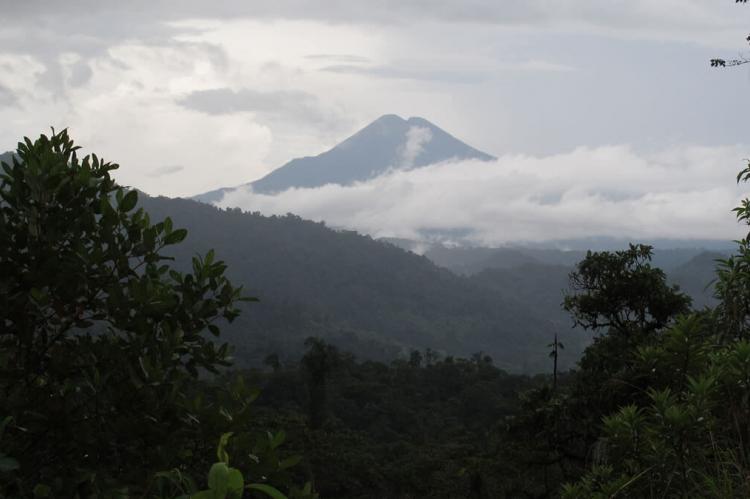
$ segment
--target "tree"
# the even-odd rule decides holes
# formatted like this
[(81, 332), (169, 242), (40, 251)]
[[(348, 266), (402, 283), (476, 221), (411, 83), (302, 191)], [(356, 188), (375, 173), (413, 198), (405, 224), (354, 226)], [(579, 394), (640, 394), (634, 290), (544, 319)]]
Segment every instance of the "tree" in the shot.
[[(718, 264), (716, 290), (720, 303), (714, 311), (684, 317), (648, 345), (642, 345), (630, 354), (635, 359), (630, 372), (646, 383), (639, 391), (647, 396), (639, 400), (634, 397), (604, 418), (604, 431), (600, 442), (607, 458), (598, 460), (582, 479), (565, 487), (563, 496), (573, 498), (622, 497), (748, 497), (750, 490), (747, 478), (750, 474), (750, 344), (747, 339), (748, 317), (747, 298), (750, 294), (750, 240), (749, 232), (738, 244), (738, 252)], [(740, 222), (750, 225), (750, 200), (744, 199), (735, 211)], [(738, 181), (750, 181), (750, 165), (737, 176)]]
[(328, 344), (320, 338), (310, 337), (304, 342), (309, 351), (302, 357), (302, 364), (308, 376), (307, 380), (309, 393), (309, 420), (311, 429), (320, 429), (325, 421), (327, 404), (327, 381), (331, 374), (339, 365), (341, 361), (339, 351), (335, 346)]
[(571, 402), (580, 413), (580, 419), (586, 418), (596, 425), (601, 418), (625, 403), (642, 398), (645, 380), (632, 370), (638, 349), (649, 345), (656, 341), (661, 331), (673, 322), (681, 314), (688, 313), (691, 300), (676, 287), (668, 285), (663, 270), (650, 266), (651, 246), (631, 244), (627, 250), (612, 252), (589, 252), (570, 276), (572, 292), (564, 298), (564, 308), (571, 313), (576, 323), (584, 328), (602, 332), (585, 351), (578, 364), (578, 369), (571, 387)]
[(558, 363), (559, 351), (565, 348), (563, 343), (558, 340), (558, 335), (555, 331), (554, 337), (554, 341), (546, 346), (551, 349), (549, 357), (553, 359), (553, 390), (557, 389), (558, 371)]
[(588, 252), (585, 259), (578, 264), (576, 270), (570, 274), (570, 282), (573, 292), (565, 296), (563, 305), (564, 309), (571, 313), (576, 324), (586, 329), (603, 330), (619, 333), (653, 332), (666, 326), (676, 316), (689, 310), (691, 299), (679, 291), (678, 286), (668, 286), (663, 270), (650, 266), (652, 251), (651, 246), (630, 244), (627, 250), (612, 252)]
[(409, 362), (409, 366), (418, 368), (422, 366), (423, 356), (419, 350), (413, 349), (410, 353)]
[(588, 472), (576, 483), (565, 486), (563, 498), (628, 497), (711, 497), (719, 498), (748, 497), (750, 490), (747, 477), (750, 472), (750, 431), (750, 384), (750, 343), (742, 340), (723, 345), (705, 331), (711, 329), (699, 315), (683, 318), (660, 337), (656, 344), (638, 352), (636, 369), (650, 376), (646, 400), (626, 404), (603, 418), (603, 431), (598, 443), (599, 455)]
[[(717, 316), (720, 321), (719, 329), (721, 340), (725, 342), (747, 338), (750, 331), (750, 232), (745, 237), (737, 241), (738, 245), (736, 253), (718, 261), (717, 276), (715, 283), (715, 295), (720, 300), (717, 309)], [(739, 222), (750, 225), (750, 200), (744, 199), (734, 211)], [(750, 181), (750, 161), (748, 166), (737, 175), (737, 183)]]
[(263, 364), (271, 368), (274, 372), (278, 372), (281, 367), (281, 362), (277, 353), (272, 353), (265, 356)]
[[(650, 265), (651, 247), (643, 245), (630, 245), (628, 249), (614, 252), (589, 252), (570, 275), (571, 292), (565, 296), (563, 306), (572, 316), (574, 323), (597, 333), (592, 344), (585, 351), (576, 370), (566, 375), (562, 384), (553, 368), (553, 385), (540, 387), (523, 394), (523, 412), (513, 421), (507, 438), (519, 449), (513, 459), (522, 464), (521, 468), (529, 471), (531, 477), (541, 474), (544, 480), (536, 485), (540, 489), (536, 496), (555, 494), (564, 481), (578, 479), (585, 470), (600, 437), (602, 418), (628, 403), (637, 402), (644, 398), (646, 381), (641, 371), (635, 369), (637, 351), (658, 340), (666, 327), (674, 322), (678, 316), (688, 310), (690, 299), (676, 288), (668, 285), (663, 271)], [(561, 345), (556, 336), (550, 345), (553, 362), (558, 356)]]
[(3, 162), (0, 180), (0, 409), (7, 422), (2, 440), (3, 453), (17, 460), (17, 470), (0, 476), (0, 494), (25, 496), (35, 485), (57, 497), (106, 496), (116, 490), (136, 493), (155, 471), (176, 466), (190, 454), (199, 421), (190, 407), (199, 375), (229, 365), (228, 346), (208, 338), (206, 332), (219, 336), (218, 320), (231, 321), (237, 316), (236, 301), (248, 299), (224, 277), (225, 265), (211, 253), (193, 258), (193, 273), (183, 274), (172, 269), (164, 250), (186, 238), (186, 230), (173, 228), (169, 218), (153, 225), (143, 209), (138, 209), (138, 192), (118, 186), (109, 174), (119, 166), (92, 155), (80, 160), (66, 130), (31, 141), (26, 137), (9, 164)]
[[(741, 56), (736, 58), (727, 60), (722, 58), (715, 58), (710, 60), (711, 67), (724, 67), (737, 66), (745, 64), (750, 63), (750, 59), (746, 56)], [(749, 0), (735, 0), (735, 3), (747, 3)], [(746, 42), (750, 43), (750, 34), (746, 38)]]

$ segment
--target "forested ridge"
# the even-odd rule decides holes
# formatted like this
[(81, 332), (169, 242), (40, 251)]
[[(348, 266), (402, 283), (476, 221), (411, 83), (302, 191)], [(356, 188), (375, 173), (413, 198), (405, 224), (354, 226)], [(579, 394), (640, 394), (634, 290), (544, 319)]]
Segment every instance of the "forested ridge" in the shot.
[[(551, 317), (539, 313), (537, 300), (482, 285), (476, 280), (457, 275), (434, 264), (426, 258), (351, 231), (339, 231), (295, 216), (271, 217), (234, 210), (223, 210), (190, 200), (141, 197), (141, 206), (158, 218), (168, 216), (190, 233), (184, 243), (169, 250), (178, 264), (188, 262), (192, 255), (214, 248), (230, 266), (235, 281), (260, 299), (261, 304), (242, 316), (225, 330), (238, 349), (237, 361), (258, 364), (270, 350), (292, 357), (301, 355), (300, 345), (308, 335), (322, 336), (359, 356), (383, 361), (407, 356), (410, 349), (430, 348), (452, 355), (467, 356), (481, 349), (492, 355), (497, 365), (512, 371), (539, 372), (547, 367), (545, 348), (554, 328), (548, 318), (559, 319), (564, 286), (548, 288)], [(570, 355), (562, 362), (569, 366), (586, 341), (583, 332), (570, 332)], [(559, 326), (568, 330), (572, 324), (567, 321)]]
[[(482, 250), (486, 253), (519, 255), (510, 262), (505, 257), (501, 268), (493, 268), (492, 260), (477, 262), (475, 275), (464, 276), (437, 266), (431, 260), (352, 231), (337, 230), (291, 215), (278, 217), (216, 208), (192, 201), (141, 196), (141, 205), (156, 216), (169, 216), (190, 233), (184, 244), (171, 250), (178, 264), (189, 261), (190, 255), (216, 249), (232, 269), (233, 278), (260, 299), (263, 305), (240, 317), (224, 331), (238, 349), (237, 362), (257, 365), (270, 350), (290, 359), (301, 356), (301, 343), (309, 335), (320, 336), (361, 357), (383, 361), (407, 357), (409, 350), (431, 348), (449, 355), (468, 356), (482, 349), (493, 357), (495, 364), (512, 372), (536, 373), (549, 368), (545, 346), (556, 331), (566, 336), (567, 350), (561, 357), (561, 366), (571, 368), (589, 340), (589, 335), (577, 328), (560, 306), (574, 265), (550, 264), (544, 262), (568, 262), (585, 257), (585, 252), (576, 252), (572, 255), (552, 250)], [(669, 279), (688, 290), (698, 306), (713, 303), (710, 285), (716, 260), (723, 254), (676, 250), (659, 252), (660, 261), (671, 264)]]

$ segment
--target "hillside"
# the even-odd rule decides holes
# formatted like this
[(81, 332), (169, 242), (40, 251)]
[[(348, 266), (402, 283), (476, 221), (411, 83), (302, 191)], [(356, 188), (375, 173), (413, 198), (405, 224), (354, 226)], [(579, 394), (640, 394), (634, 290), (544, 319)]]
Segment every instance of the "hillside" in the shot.
[[(574, 269), (571, 267), (539, 263), (525, 263), (519, 266), (504, 268), (493, 268), (487, 269), (473, 275), (469, 279), (475, 284), (491, 291), (503, 298), (509, 300), (515, 300), (527, 304), (535, 304), (538, 316), (552, 323), (560, 333), (565, 334), (572, 326), (572, 321), (561, 305), (564, 294), (568, 287), (568, 275)], [(574, 351), (567, 351), (565, 356), (577, 357)]]
[(13, 153), (9, 151), (9, 152), (0, 153), (0, 162), (4, 162), (8, 163), (12, 160), (13, 154)]
[(716, 306), (718, 302), (713, 295), (713, 283), (715, 277), (716, 260), (728, 257), (725, 253), (706, 251), (695, 256), (688, 261), (669, 272), (669, 277), (671, 281), (678, 285), (693, 298), (693, 307), (699, 309), (707, 306), (711, 307)]
[[(405, 119), (395, 115), (384, 115), (331, 149), (316, 156), (294, 159), (260, 179), (249, 184), (255, 192), (271, 194), (294, 187), (305, 188), (334, 184), (347, 185), (381, 175), (392, 169), (411, 169), (452, 159), (468, 159), (491, 160), (492, 156), (469, 146), (423, 118), (413, 117)], [(225, 192), (234, 188), (224, 188), (194, 196), (193, 199), (210, 203), (220, 200)]]
[[(440, 244), (426, 246), (423, 255), (440, 266), (462, 275), (473, 275), (488, 269), (509, 269), (528, 264), (535, 264), (572, 267), (586, 256), (586, 250), (561, 250), (552, 248), (515, 246), (494, 248), (480, 247), (446, 247)], [(721, 243), (713, 242), (713, 249), (708, 252), (710, 242), (696, 241), (696, 247), (678, 247), (668, 248), (655, 246), (652, 259), (652, 265), (660, 268), (669, 273), (674, 272), (685, 274), (681, 279), (686, 282), (692, 280), (690, 268), (699, 266), (703, 275), (713, 274), (713, 258), (704, 255), (728, 255), (733, 249), (730, 242)], [(402, 248), (412, 250), (419, 247), (419, 243), (406, 240), (393, 240), (392, 242)], [(618, 245), (605, 250), (625, 249), (630, 241), (623, 241)], [(603, 249), (595, 248), (597, 252)]]
[[(575, 265), (563, 265), (556, 263), (571, 255), (567, 251), (556, 255), (554, 250), (546, 250), (542, 253), (534, 250), (507, 250), (482, 252), (476, 248), (467, 255), (474, 256), (481, 254), (490, 256), (478, 262), (464, 255), (459, 266), (456, 260), (452, 260), (454, 271), (465, 272), (473, 283), (492, 291), (502, 298), (535, 305), (538, 317), (551, 321), (563, 332), (571, 326), (570, 316), (561, 309), (562, 297), (568, 285), (568, 274), (574, 270)], [(716, 259), (726, 257), (725, 253), (693, 250), (664, 250), (655, 252), (652, 264), (666, 271), (668, 282), (676, 285), (693, 299), (693, 308), (698, 309), (708, 306), (715, 306), (717, 302), (713, 295), (712, 281), (715, 277)], [(446, 258), (446, 253), (437, 252), (438, 257)], [(688, 254), (695, 254), (685, 262)], [(428, 253), (432, 259), (433, 253)]]
[(551, 326), (531, 301), (529, 305), (493, 288), (456, 275), (435, 265), (426, 258), (352, 232), (332, 230), (321, 224), (303, 220), (295, 216), (269, 217), (232, 210), (225, 211), (190, 200), (142, 197), (141, 205), (156, 219), (171, 215), (176, 225), (189, 229), (189, 239), (173, 251), (179, 265), (186, 265), (192, 255), (215, 248), (218, 256), (228, 264), (230, 277), (262, 301), (258, 304), (250, 304), (239, 320), (227, 328), (228, 337), (238, 346), (238, 356), (243, 363), (257, 362), (271, 351), (293, 356), (301, 347), (303, 339), (311, 334), (324, 336), (361, 356), (384, 359), (406, 354), (410, 348), (431, 348), (452, 355), (469, 355), (480, 350), (492, 356), (498, 366), (511, 370), (539, 371), (548, 369), (546, 345), (551, 337)]

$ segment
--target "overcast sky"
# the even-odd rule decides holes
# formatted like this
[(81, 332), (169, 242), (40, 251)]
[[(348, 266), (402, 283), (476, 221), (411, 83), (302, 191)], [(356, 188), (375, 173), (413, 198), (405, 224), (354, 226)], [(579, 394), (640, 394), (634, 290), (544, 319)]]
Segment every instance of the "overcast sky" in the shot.
[[(52, 126), (67, 127), (80, 146), (121, 164), (118, 180), (153, 194), (184, 196), (254, 180), (294, 157), (319, 154), (384, 113), (424, 117), (473, 146), (499, 157), (492, 182), (475, 182), (464, 173), (462, 196), (454, 199), (456, 208), (471, 203), (474, 227), (484, 240), (501, 241), (497, 216), (512, 217), (503, 230), (533, 239), (535, 233), (561, 229), (556, 217), (563, 213), (580, 218), (568, 232), (595, 232), (616, 221), (601, 217), (595, 198), (621, 203), (621, 212), (671, 194), (702, 218), (692, 229), (686, 213), (671, 212), (669, 234), (691, 236), (732, 236), (731, 214), (714, 221), (737, 200), (732, 175), (750, 153), (748, 130), (750, 76), (747, 67), (712, 71), (707, 61), (715, 56), (732, 57), (743, 51), (750, 26), (750, 6), (736, 6), (733, 0), (412, 0), (135, 1), (125, 2), (79, 1), (54, 2), (0, 0), (0, 149), (12, 149), (22, 136), (35, 136)], [(356, 198), (357, 193), (343, 188), (346, 194), (318, 191), (289, 193), (274, 200), (247, 196), (234, 204), (337, 220), (371, 232), (413, 233), (433, 223), (427, 219), (397, 225), (418, 215), (388, 206), (373, 214), (371, 206), (340, 215), (347, 196)], [(436, 213), (434, 193), (446, 176), (440, 166), (421, 173), (391, 177), (358, 189), (396, 189), (393, 183), (421, 181), (414, 199), (422, 213)], [(633, 234), (658, 232), (658, 210), (628, 221)], [(560, 209), (554, 217), (545, 207), (544, 192), (554, 191)], [(490, 185), (518, 204), (502, 203), (481, 187)], [(585, 189), (575, 184), (584, 174), (592, 178)], [(425, 172), (434, 172), (432, 189), (425, 187)], [(639, 173), (621, 176), (628, 167)], [(543, 199), (533, 207), (523, 203)]]

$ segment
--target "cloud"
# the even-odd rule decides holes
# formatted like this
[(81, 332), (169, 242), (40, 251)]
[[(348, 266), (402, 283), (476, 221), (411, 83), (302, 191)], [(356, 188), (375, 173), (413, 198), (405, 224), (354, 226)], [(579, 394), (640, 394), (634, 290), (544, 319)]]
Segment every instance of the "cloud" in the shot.
[(518, 62), (500, 63), (497, 66), (499, 70), (512, 71), (527, 71), (550, 72), (564, 72), (573, 71), (575, 68), (569, 65), (540, 60), (530, 60)]
[(45, 66), (36, 58), (30, 55), (24, 54), (25, 55), (6, 53), (0, 52), (0, 83), (7, 92), (11, 92), (20, 97), (27, 96), (31, 96), (38, 85), (39, 78), (45, 71)]
[[(70, 127), (72, 136), (84, 147), (83, 153), (94, 152), (121, 165), (114, 175), (119, 183), (137, 188), (149, 194), (159, 194), (171, 196), (184, 196), (234, 183), (239, 178), (246, 178), (251, 175), (253, 165), (262, 164), (272, 140), (272, 133), (265, 127), (241, 117), (209, 116), (165, 104), (156, 98), (143, 96), (133, 100), (123, 99), (106, 99), (84, 102)], [(178, 172), (173, 167), (164, 169), (165, 162), (183, 166), (179, 176), (169, 175)], [(130, 140), (120, 140), (125, 135)]]
[(318, 100), (314, 95), (299, 91), (262, 91), (245, 88), (236, 91), (228, 88), (211, 89), (194, 91), (176, 102), (187, 108), (213, 115), (229, 114), (241, 112), (250, 112), (277, 115), (295, 116), (310, 121), (321, 121), (326, 118), (326, 114), (322, 109)]
[[(67, 96), (74, 106), (47, 119), (58, 127), (69, 127), (73, 138), (84, 147), (83, 153), (90, 151), (120, 164), (121, 168), (115, 172), (115, 178), (124, 185), (132, 186), (150, 194), (181, 196), (234, 183), (239, 179), (251, 177), (253, 166), (263, 165), (273, 138), (272, 132), (261, 123), (242, 115), (209, 115), (177, 105), (173, 96), (188, 93), (188, 89), (215, 85), (224, 69), (208, 45), (200, 44), (157, 46), (134, 43), (111, 48), (107, 56), (88, 61), (92, 74), (87, 83), (66, 88)], [(45, 115), (35, 103), (29, 103), (37, 114)], [(182, 168), (178, 176), (174, 164)], [(71, 65), (76, 66), (75, 58), (71, 58)]]
[(476, 84), (489, 80), (498, 73), (510, 72), (558, 72), (573, 71), (573, 66), (539, 60), (529, 60), (516, 62), (506, 61), (495, 61), (492, 65), (483, 68), (473, 67), (461, 67), (445, 68), (445, 61), (436, 61), (431, 64), (420, 64), (404, 62), (382, 65), (340, 64), (329, 65), (321, 67), (319, 71), (346, 75), (346, 74), (389, 79), (424, 81), (464, 84)]
[(186, 167), (178, 165), (174, 165), (172, 166), (164, 166), (155, 168), (147, 174), (152, 177), (159, 177), (167, 175), (171, 175), (183, 171)]
[(714, 43), (719, 39), (727, 40), (727, 24), (740, 30), (744, 28), (739, 7), (729, 0), (722, 2), (702, 0), (636, 0), (605, 2), (598, 0), (542, 1), (514, 0), (389, 0), (378, 2), (367, 0), (329, 1), (312, 4), (306, 0), (261, 0), (250, 2), (231, 0), (216, 0), (207, 5), (203, 0), (166, 0), (158, 2), (140, 1), (133, 8), (133, 2), (112, 3), (95, 0), (72, 0), (62, 3), (50, 3), (37, 0), (29, 0), (22, 2), (8, 2), (3, 7), (6, 24), (13, 26), (18, 23), (39, 24), (38, 20), (63, 17), (75, 23), (74, 33), (81, 33), (80, 27), (108, 37), (120, 37), (124, 28), (144, 33), (163, 22), (191, 18), (236, 19), (240, 18), (310, 20), (332, 23), (353, 23), (369, 25), (388, 24), (412, 25), (421, 22), (436, 22), (452, 24), (470, 23), (512, 27), (525, 26), (581, 31), (586, 30), (637, 37), (672, 39), (702, 43)]
[(432, 138), (432, 133), (429, 128), (416, 126), (411, 126), (408, 130), (406, 134), (407, 139), (400, 152), (400, 167), (410, 168), (414, 165), (414, 161), (424, 149), (424, 146), (429, 143)]
[(0, 84), (0, 106), (4, 107), (8, 107), (17, 105), (17, 100), (15, 94), (11, 90), (4, 86)]
[(358, 55), (350, 54), (308, 54), (304, 58), (315, 61), (333, 61), (339, 63), (367, 63), (372, 62), (370, 58)]
[(739, 161), (747, 147), (692, 147), (668, 149), (654, 154), (639, 154), (626, 145), (594, 148), (579, 148), (563, 154), (541, 157), (520, 155), (504, 156), (493, 162), (472, 161), (440, 164), (406, 171), (401, 170), (352, 186), (329, 185), (313, 189), (293, 189), (274, 195), (256, 194), (248, 187), (227, 193), (219, 205), (270, 214), (294, 213), (332, 226), (356, 229), (377, 237), (430, 238), (437, 234), (481, 245), (499, 245), (512, 242), (531, 242), (603, 236), (619, 238), (734, 239), (743, 233), (730, 212), (744, 192), (734, 184), (735, 172), (744, 165)]
[(323, 66), (320, 71), (332, 73), (358, 75), (390, 79), (432, 81), (452, 83), (477, 83), (487, 80), (491, 71), (485, 70), (435, 68), (420, 68), (396, 65), (366, 66), (347, 64)]
[(79, 87), (86, 84), (93, 76), (93, 72), (90, 67), (86, 62), (81, 61), (71, 65), (68, 69), (69, 72), (67, 80), (69, 85), (73, 87)]

